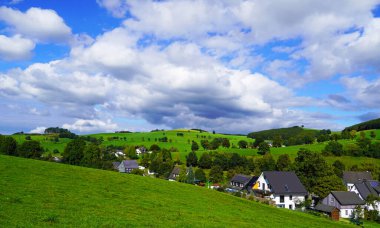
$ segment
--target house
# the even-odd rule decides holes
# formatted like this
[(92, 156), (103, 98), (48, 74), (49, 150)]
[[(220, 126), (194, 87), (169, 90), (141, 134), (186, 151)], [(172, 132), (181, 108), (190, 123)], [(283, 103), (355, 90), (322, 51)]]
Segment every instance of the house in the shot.
[[(351, 188), (351, 192), (353, 192), (357, 194), (362, 200), (366, 200), (369, 195), (371, 195), (379, 197), (380, 195), (380, 185), (379, 181), (373, 180), (361, 180), (363, 181), (356, 182)], [(370, 210), (376, 210), (380, 211), (380, 201), (375, 201), (372, 205), (368, 204), (367, 207)]]
[(139, 165), (138, 165), (136, 160), (123, 160), (118, 167), (119, 172), (125, 173), (129, 173), (134, 169), (138, 169), (139, 167)]
[(364, 206), (365, 202), (355, 193), (354, 192), (340, 191), (332, 191), (329, 195), (322, 200), (322, 204), (335, 207), (339, 209), (340, 211), (340, 217), (345, 218), (351, 218), (355, 209), (356, 206)]
[(227, 191), (236, 192), (245, 190), (250, 191), (252, 190), (252, 186), (256, 181), (259, 178), (257, 177), (240, 174), (236, 174), (230, 181), (228, 188), (226, 189)]
[(340, 210), (337, 208), (336, 207), (323, 204), (317, 204), (314, 209), (317, 211), (322, 212), (322, 213), (327, 215), (333, 220), (338, 221), (340, 216)]
[(118, 168), (121, 163), (122, 162), (112, 162), (113, 168), (116, 170), (120, 170)]
[(362, 172), (344, 171), (343, 174), (343, 180), (344, 184), (347, 188), (347, 191), (351, 191), (352, 188), (356, 182), (364, 180), (372, 180), (372, 177), (371, 172), (366, 171)]
[(136, 155), (138, 155), (139, 156), (144, 154), (147, 153), (147, 149), (143, 146), (136, 148)]
[(177, 179), (178, 176), (179, 178), (180, 168), (181, 167), (174, 167), (168, 178), (169, 181), (176, 181)]
[(290, 209), (294, 210), (296, 206), (305, 201), (306, 196), (309, 194), (297, 176), (294, 172), (274, 171), (264, 171), (259, 177), (256, 182), (252, 189), (254, 192), (258, 192), (259, 194), (270, 195), (265, 197), (274, 201), (277, 207)]

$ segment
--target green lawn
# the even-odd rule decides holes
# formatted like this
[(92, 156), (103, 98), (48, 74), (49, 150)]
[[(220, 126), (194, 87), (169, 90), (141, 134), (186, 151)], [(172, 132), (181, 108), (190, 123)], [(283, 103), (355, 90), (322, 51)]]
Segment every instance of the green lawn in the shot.
[(144, 226), (167, 227), (298, 227), (354, 227), (341, 222), (334, 222), (327, 219), (285, 209), (279, 209), (266, 205), (246, 200), (212, 190), (180, 183), (151, 178), (67, 165), (6, 156), (0, 156), (0, 227), (49, 227), (53, 225), (61, 227), (129, 227)]

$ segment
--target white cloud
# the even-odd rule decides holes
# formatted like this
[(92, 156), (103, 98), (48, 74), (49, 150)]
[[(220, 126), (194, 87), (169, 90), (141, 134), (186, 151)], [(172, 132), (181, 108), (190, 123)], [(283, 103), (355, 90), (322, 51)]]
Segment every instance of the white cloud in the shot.
[(8, 37), (3, 35), (0, 35), (0, 59), (9, 61), (14, 60), (20, 60), (29, 58), (32, 54), (31, 53), (35, 46), (34, 42), (28, 39), (23, 38), (19, 35), (16, 35), (12, 37)]
[(36, 127), (36, 128), (31, 130), (29, 133), (43, 134), (46, 128), (47, 127)]
[(33, 7), (28, 9), (25, 13), (18, 10), (2, 6), (0, 9), (0, 20), (6, 23), (10, 27), (9, 30), (16, 34), (21, 34), (25, 37), (33, 39), (39, 42), (57, 42), (59, 43), (68, 42), (71, 36), (71, 28), (66, 25), (64, 21), (54, 10), (37, 8)]
[(108, 10), (114, 17), (121, 18), (124, 16), (128, 9), (128, 5), (126, 2), (126, 0), (97, 0), (98, 5)]
[(101, 132), (103, 131), (108, 132), (117, 130), (118, 127), (117, 124), (111, 122), (111, 120), (104, 121), (96, 119), (78, 119), (72, 124), (65, 124), (61, 127), (74, 131), (85, 132)]

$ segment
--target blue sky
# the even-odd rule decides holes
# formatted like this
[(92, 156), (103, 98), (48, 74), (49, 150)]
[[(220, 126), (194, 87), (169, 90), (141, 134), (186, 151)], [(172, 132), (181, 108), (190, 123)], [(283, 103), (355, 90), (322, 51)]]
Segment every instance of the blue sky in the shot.
[(256, 130), (301, 125), (312, 128), (338, 130), (361, 121), (380, 117), (380, 17), (380, 1), (373, 0), (359, 1), (336, 1), (328, 3), (313, 0), (267, 1), (224, 1), (208, 0), (154, 1), (98, 0), (72, 1), (0, 0), (0, 133), (8, 134), (20, 131), (29, 132), (41, 132), (44, 128), (52, 126), (64, 127), (81, 134), (121, 130), (144, 131), (159, 128), (199, 128), (229, 133), (245, 133)]

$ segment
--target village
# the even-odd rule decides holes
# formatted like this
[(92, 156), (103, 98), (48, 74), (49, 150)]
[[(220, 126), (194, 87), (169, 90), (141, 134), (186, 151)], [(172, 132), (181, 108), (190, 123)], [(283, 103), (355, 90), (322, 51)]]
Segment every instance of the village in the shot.
[[(370, 171), (343, 171), (343, 175), (341, 180), (347, 190), (343, 191), (331, 191), (326, 197), (320, 198), (318, 195), (308, 192), (298, 176), (294, 171), (263, 171), (260, 175), (256, 176), (241, 174), (236, 174), (225, 184), (205, 182), (196, 179), (192, 173), (192, 167), (186, 167), (186, 171), (180, 170), (185, 167), (175, 166), (166, 179), (169, 181), (179, 181), (181, 171), (186, 173), (187, 178), (190, 174), (193, 179), (192, 184), (224, 192), (230, 194), (259, 202), (265, 203), (276, 207), (302, 211), (310, 213), (316, 212), (337, 221), (341, 218), (348, 219), (353, 223), (360, 225), (359, 218), (364, 218), (364, 213), (377, 215), (380, 211), (380, 182), (374, 179)], [(121, 162), (114, 162), (113, 166), (115, 170), (121, 173), (143, 173), (144, 176), (149, 176), (153, 177), (155, 173), (137, 163), (137, 160), (124, 160)], [(140, 147), (136, 149), (136, 155), (140, 155), (152, 152)], [(121, 155), (123, 151), (118, 151), (119, 155)], [(138, 170), (142, 172), (135, 172)]]

